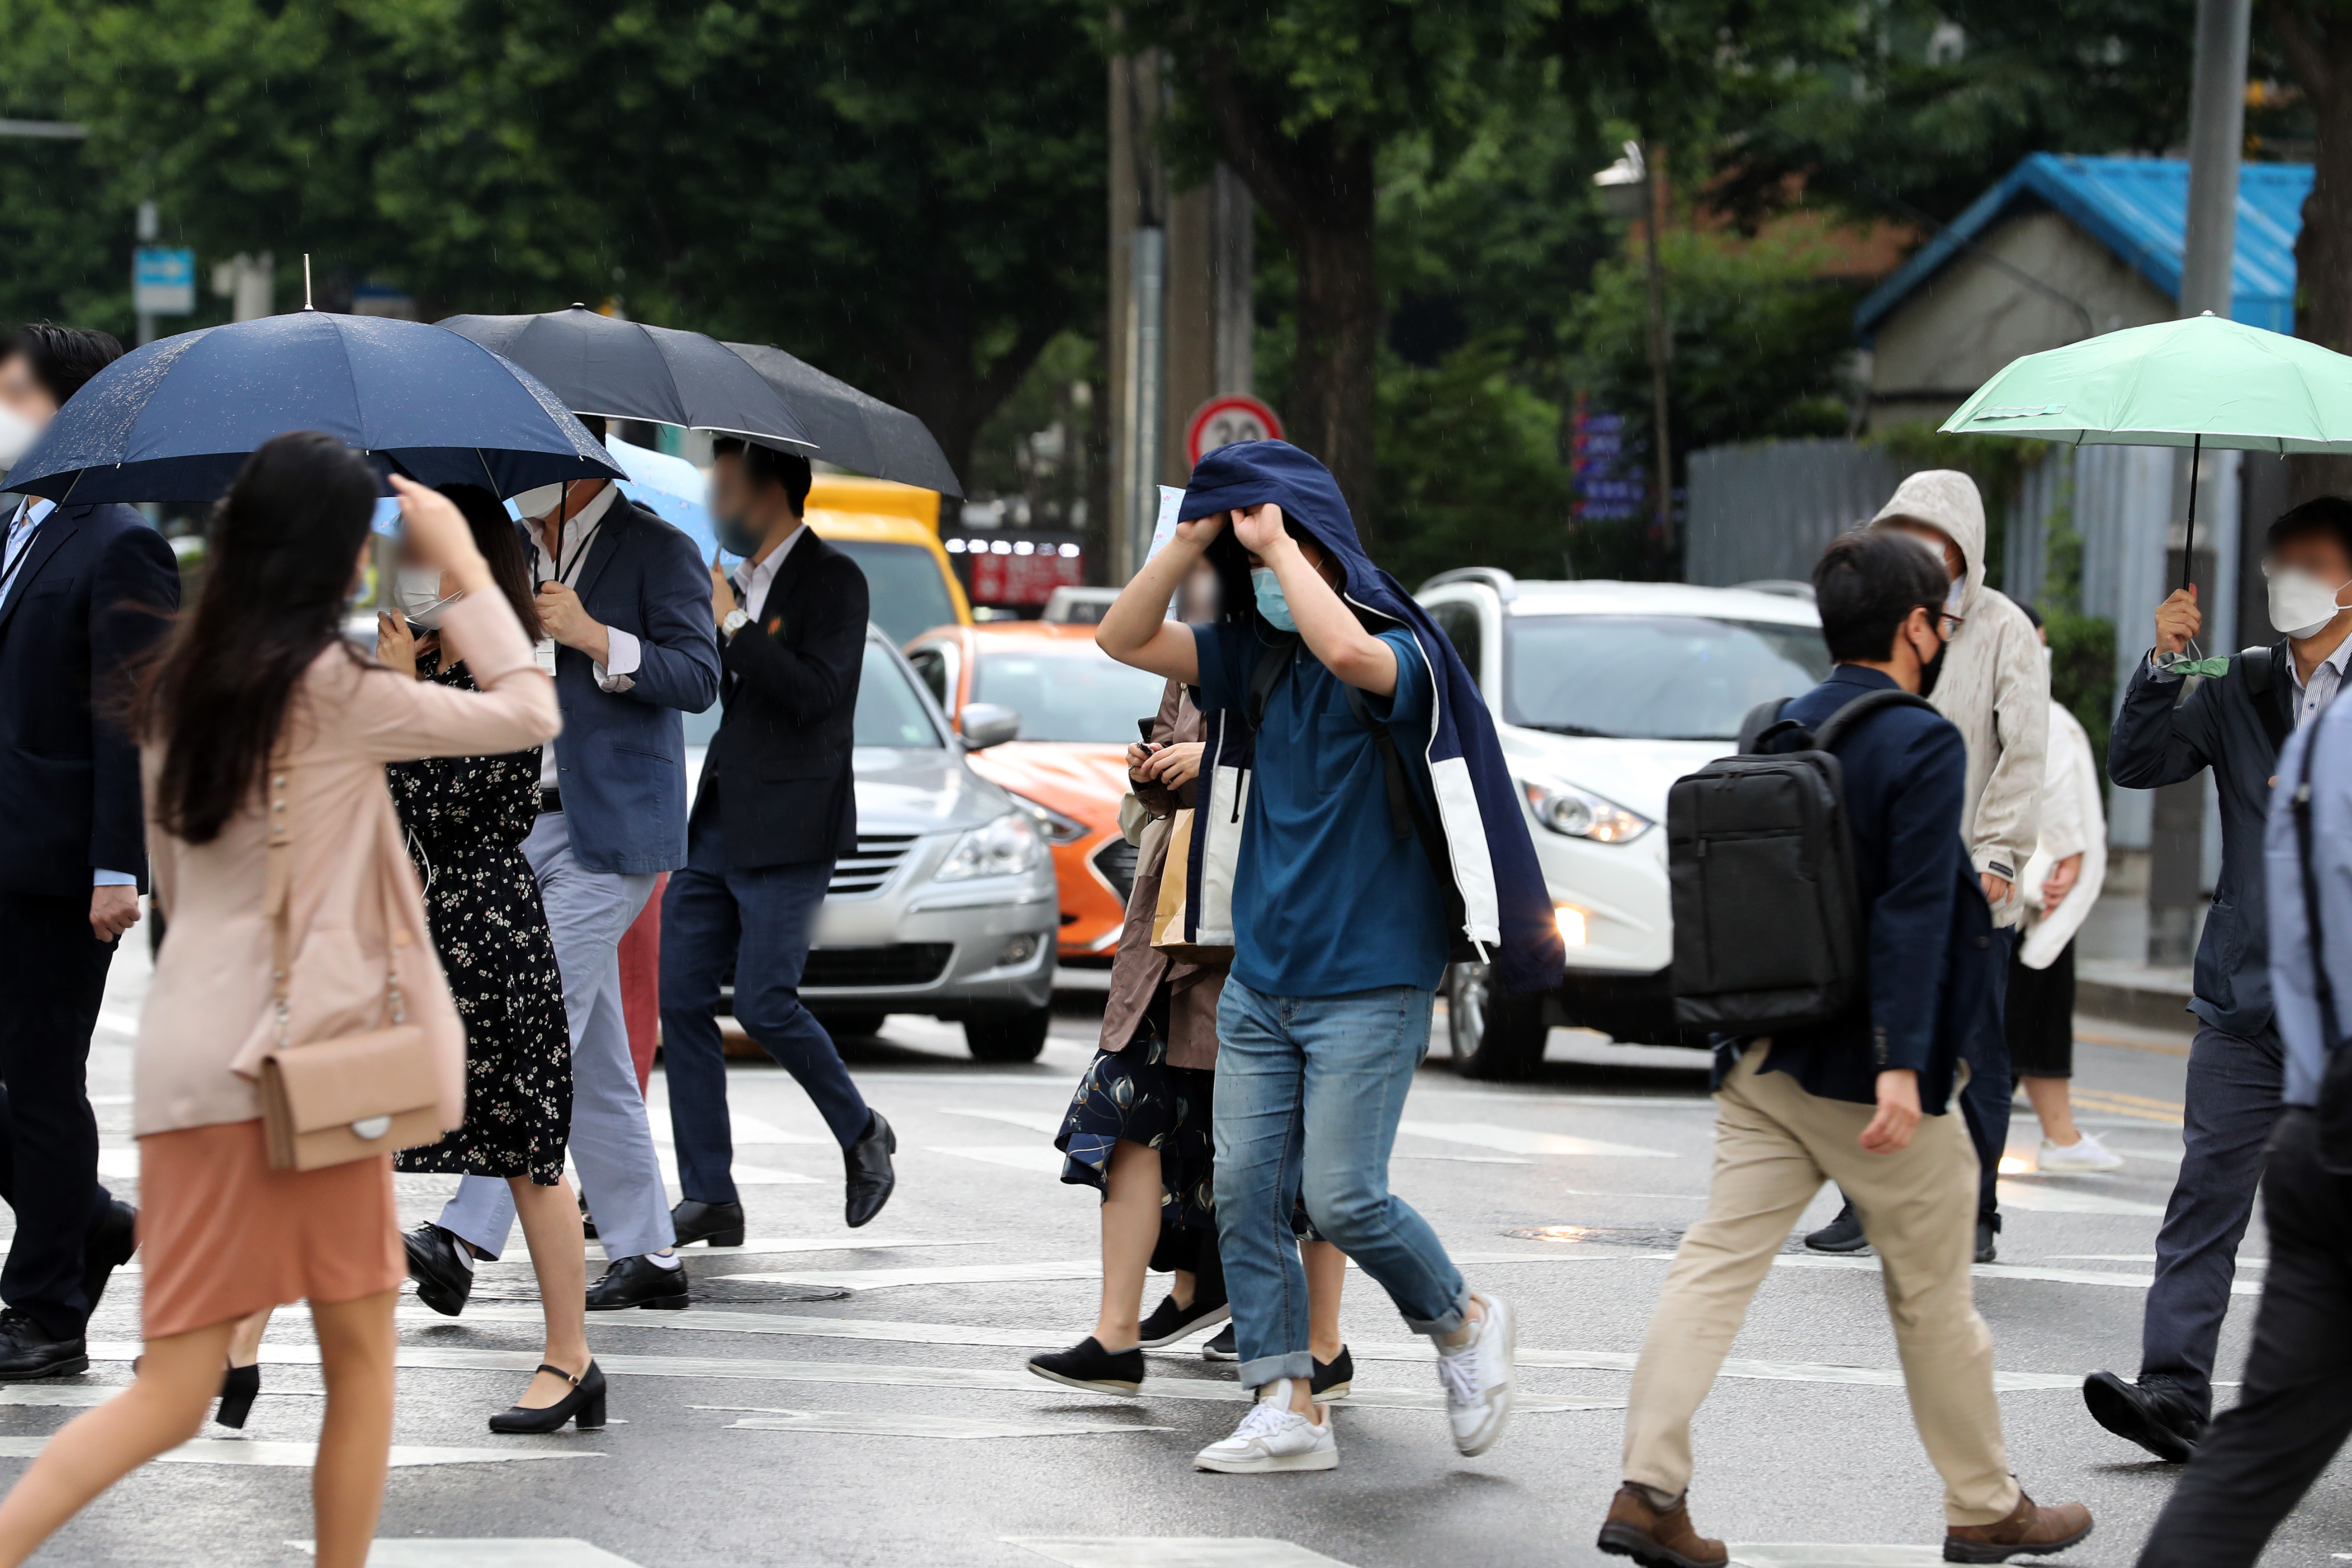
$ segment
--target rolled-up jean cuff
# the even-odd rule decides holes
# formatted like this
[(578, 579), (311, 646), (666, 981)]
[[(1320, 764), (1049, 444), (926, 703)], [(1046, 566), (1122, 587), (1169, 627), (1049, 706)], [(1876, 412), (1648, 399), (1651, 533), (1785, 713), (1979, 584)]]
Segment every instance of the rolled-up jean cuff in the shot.
[(1238, 1382), (1246, 1389), (1255, 1389), (1281, 1378), (1312, 1379), (1314, 1360), (1310, 1352), (1302, 1351), (1256, 1359), (1240, 1363)]
[(1412, 1332), (1432, 1336), (1449, 1336), (1460, 1331), (1467, 1320), (1466, 1312), (1471, 1294), (1465, 1287), (1453, 1309), (1438, 1319), (1427, 1321), (1415, 1320), (1408, 1316), (1404, 1321)]

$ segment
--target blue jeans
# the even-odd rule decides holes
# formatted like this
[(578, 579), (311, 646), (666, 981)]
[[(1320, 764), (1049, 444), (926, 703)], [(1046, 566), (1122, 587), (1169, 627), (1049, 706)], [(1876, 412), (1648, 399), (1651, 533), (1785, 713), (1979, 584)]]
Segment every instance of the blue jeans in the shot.
[(1387, 1167), (1407, 1093), (1428, 1044), (1433, 993), (1403, 985), (1313, 999), (1268, 996), (1228, 978), (1219, 1006), (1214, 1118), (1220, 1251), (1233, 1309), (1243, 1385), (1252, 1388), (1282, 1377), (1312, 1376), (1307, 1284), (1289, 1216), (1300, 1197), (1319, 1235), (1339, 1247), (1386, 1289), (1413, 1331), (1451, 1335), (1463, 1324), (1470, 1292), (1429, 1224), (1387, 1189)]
[(743, 1029), (799, 1081), (845, 1149), (865, 1134), (870, 1113), (828, 1034), (797, 994), (811, 940), (833, 868), (832, 859), (730, 870), (715, 811), (691, 825), (688, 865), (670, 878), (663, 900), (660, 996), (665, 1068), (681, 1191), (686, 1199), (715, 1204), (739, 1201), (731, 1173), (731, 1132), (722, 1040), (716, 1016), (720, 986), (731, 966), (734, 975), (733, 1015)]

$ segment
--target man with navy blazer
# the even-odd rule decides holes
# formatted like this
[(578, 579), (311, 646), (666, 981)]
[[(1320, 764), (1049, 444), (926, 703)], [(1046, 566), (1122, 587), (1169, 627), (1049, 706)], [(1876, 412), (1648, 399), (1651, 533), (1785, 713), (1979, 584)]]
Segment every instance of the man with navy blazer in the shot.
[[(88, 1051), (111, 958), (121, 934), (136, 922), (148, 868), (137, 747), (116, 717), (136, 661), (168, 627), (181, 591), (175, 555), (136, 510), (120, 504), (65, 506), (28, 496), (9, 508), (0, 574), (0, 1193), (15, 1212), (16, 1227), (0, 1278), (0, 1382), (85, 1371), (85, 1325), (111, 1269), (131, 1257), (135, 1215), (98, 1183), (98, 1135), (84, 1081)], [(61, 405), (122, 351), (110, 334), (30, 323), (0, 344), (0, 464), (14, 465)]]
[[(588, 1309), (684, 1308), (689, 1297), (644, 1101), (638, 1088), (622, 1008), (617, 946), (650, 896), (657, 875), (686, 864), (688, 801), (682, 712), (706, 710), (718, 696), (720, 663), (709, 612), (709, 579), (693, 542), (600, 479), (542, 487), (516, 498), (540, 586), (535, 604), (548, 636), (539, 653), (553, 670), (564, 729), (542, 754), (541, 813), (523, 849), (538, 879), (557, 953), (572, 1047), (573, 1095), (569, 1149), (610, 1265), (588, 1293)], [(453, 1316), (463, 1308), (475, 1260), (503, 1252), (516, 1212), (505, 1180), (467, 1175), (438, 1219), (408, 1233), (408, 1259), (424, 1301)], [(602, 439), (602, 419), (584, 420)]]

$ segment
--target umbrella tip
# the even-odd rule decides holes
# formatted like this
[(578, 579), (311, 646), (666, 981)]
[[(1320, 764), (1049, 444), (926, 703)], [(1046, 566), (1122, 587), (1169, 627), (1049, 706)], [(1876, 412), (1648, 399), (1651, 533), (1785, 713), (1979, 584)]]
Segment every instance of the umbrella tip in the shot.
[(585, 310), (590, 308), (583, 302), (574, 300), (569, 308), (572, 310)]
[(2210, 308), (2200, 312), (2201, 317), (2210, 318), (2215, 314)]
[(303, 253), (303, 272), (305, 294), (305, 303), (304, 308), (305, 311), (313, 310), (310, 258), (310, 253)]

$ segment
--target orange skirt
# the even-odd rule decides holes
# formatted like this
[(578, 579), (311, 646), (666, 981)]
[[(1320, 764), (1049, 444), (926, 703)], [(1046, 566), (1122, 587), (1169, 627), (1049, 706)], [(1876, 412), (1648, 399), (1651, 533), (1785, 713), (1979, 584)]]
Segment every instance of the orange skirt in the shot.
[(377, 1156), (307, 1172), (274, 1170), (268, 1164), (263, 1122), (258, 1119), (142, 1136), (138, 1237), (142, 1261), (142, 1326), (147, 1340), (165, 1338), (299, 1300), (335, 1304), (395, 1289), (406, 1276), (388, 1156)]

